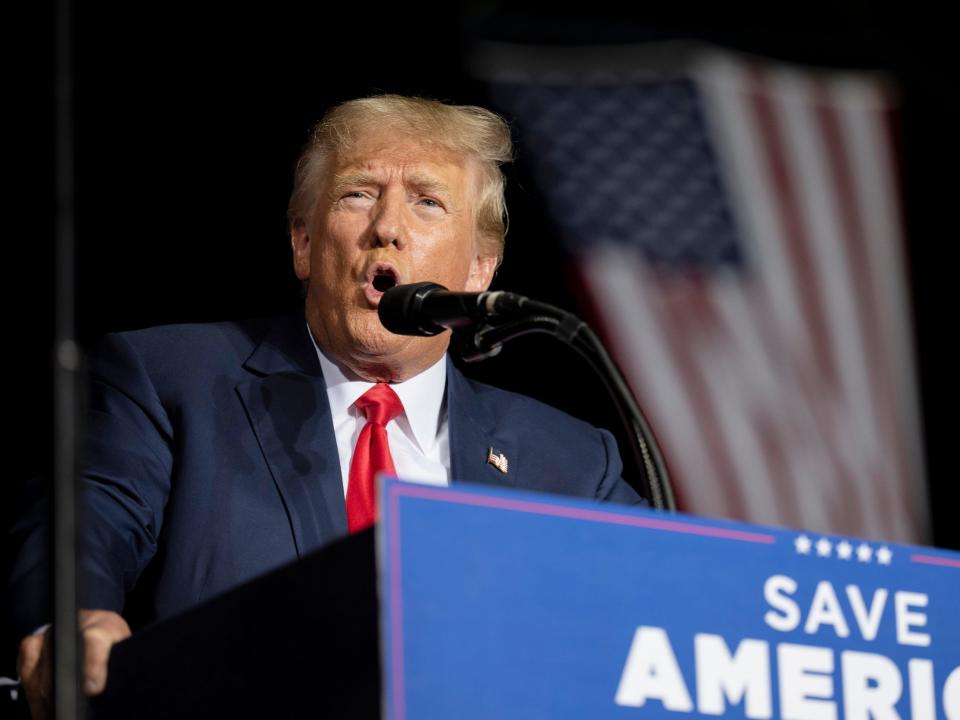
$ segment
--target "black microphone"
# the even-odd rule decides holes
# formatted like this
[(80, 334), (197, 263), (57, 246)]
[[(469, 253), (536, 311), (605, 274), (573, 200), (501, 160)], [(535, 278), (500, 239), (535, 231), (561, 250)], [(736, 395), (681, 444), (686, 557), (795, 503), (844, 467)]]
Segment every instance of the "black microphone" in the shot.
[(378, 310), (379, 317), (383, 326), (395, 334), (418, 336), (433, 336), (447, 329), (470, 325), (493, 316), (509, 314), (516, 311), (528, 300), (524, 297), (513, 293), (500, 291), (475, 293), (465, 292), (453, 292), (431, 281), (396, 286), (384, 292), (380, 299)]

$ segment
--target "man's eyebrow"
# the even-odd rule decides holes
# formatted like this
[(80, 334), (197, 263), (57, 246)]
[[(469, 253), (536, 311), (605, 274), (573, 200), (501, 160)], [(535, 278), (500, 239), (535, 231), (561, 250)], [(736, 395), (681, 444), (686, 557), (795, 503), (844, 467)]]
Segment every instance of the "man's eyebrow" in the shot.
[(361, 171), (359, 172), (350, 172), (343, 174), (338, 174), (334, 176), (331, 188), (332, 194), (337, 194), (347, 187), (379, 185), (379, 178), (373, 173)]
[[(382, 181), (379, 174), (366, 171), (358, 171), (334, 175), (331, 192), (336, 193), (348, 187), (380, 185)], [(433, 193), (450, 193), (449, 186), (445, 182), (430, 174), (419, 172), (414, 172), (406, 175), (404, 181), (407, 186), (415, 189), (420, 192)]]
[(441, 194), (446, 195), (450, 193), (450, 188), (445, 182), (431, 175), (420, 173), (411, 173), (405, 177), (405, 184), (416, 189), (420, 192), (430, 194)]

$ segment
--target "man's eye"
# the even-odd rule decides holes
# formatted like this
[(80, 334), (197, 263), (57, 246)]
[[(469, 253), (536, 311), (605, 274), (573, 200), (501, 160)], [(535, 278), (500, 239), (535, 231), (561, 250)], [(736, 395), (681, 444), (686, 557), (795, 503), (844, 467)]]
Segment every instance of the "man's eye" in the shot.
[(340, 198), (340, 202), (349, 207), (366, 207), (372, 202), (371, 197), (369, 193), (364, 191), (349, 191), (343, 193)]
[(431, 198), (421, 198), (421, 203), (426, 205), (429, 207), (435, 207), (439, 208), (443, 206), (436, 200)]

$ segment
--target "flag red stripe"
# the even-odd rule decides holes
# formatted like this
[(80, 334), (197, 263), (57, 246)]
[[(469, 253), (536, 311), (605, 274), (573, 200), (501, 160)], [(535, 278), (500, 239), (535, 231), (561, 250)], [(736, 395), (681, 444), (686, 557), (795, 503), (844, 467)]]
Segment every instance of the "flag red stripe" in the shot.
[[(788, 156), (784, 131), (779, 122), (773, 99), (774, 95), (772, 83), (761, 69), (755, 67), (750, 74), (756, 90), (751, 97), (754, 119), (760, 130), (760, 148), (767, 174), (775, 191), (773, 196), (781, 223), (783, 245), (790, 260), (790, 266), (796, 276), (796, 289), (807, 327), (807, 334), (815, 362), (813, 374), (800, 372), (803, 380), (810, 383), (808, 390), (811, 404), (819, 425), (829, 427), (834, 421), (834, 414), (831, 410), (832, 395), (840, 386), (835, 343), (844, 339), (832, 337), (824, 306), (822, 281), (813, 256), (815, 248), (800, 199), (800, 191)], [(849, 527), (851, 513), (855, 518), (854, 525), (862, 527), (864, 508), (859, 501), (856, 482), (844, 460), (843, 454), (836, 445), (840, 433), (830, 432), (824, 436), (823, 450), (831, 456), (837, 480), (833, 487), (839, 494), (839, 503), (825, 502), (830, 515), (839, 512), (842, 526)]]
[(776, 191), (773, 195), (777, 203), (787, 251), (798, 278), (797, 288), (808, 326), (808, 334), (820, 376), (831, 387), (836, 386), (837, 376), (832, 345), (818, 287), (818, 276), (810, 251), (810, 235), (798, 198), (798, 191), (784, 151), (784, 139), (776, 117), (766, 76), (756, 68), (751, 74), (756, 88), (751, 97), (752, 110), (756, 124), (760, 131), (760, 149), (767, 166), (766, 171)]
[[(694, 355), (698, 348), (691, 346), (691, 341), (697, 337), (700, 324), (708, 322), (708, 318), (701, 317), (689, 307), (691, 297), (685, 282), (678, 279), (674, 282), (656, 282), (659, 298), (650, 298), (657, 308), (661, 325), (664, 329), (663, 336), (691, 402), (710, 456), (716, 464), (716, 481), (722, 485), (727, 494), (727, 505), (730, 517), (745, 520), (748, 516), (739, 478), (720, 429), (723, 419), (723, 409), (715, 406), (712, 395), (699, 371)], [(710, 481), (705, 478), (697, 478), (698, 482)]]

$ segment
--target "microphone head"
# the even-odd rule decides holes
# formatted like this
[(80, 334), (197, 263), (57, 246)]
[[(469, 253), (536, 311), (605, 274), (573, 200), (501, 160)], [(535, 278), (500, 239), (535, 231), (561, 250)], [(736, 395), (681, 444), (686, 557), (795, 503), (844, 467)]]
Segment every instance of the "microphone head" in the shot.
[(430, 281), (396, 286), (385, 291), (381, 297), (378, 307), (378, 315), (383, 326), (395, 334), (414, 336), (433, 336), (447, 329), (421, 317), (420, 309), (423, 299), (434, 291), (446, 291), (445, 287)]

